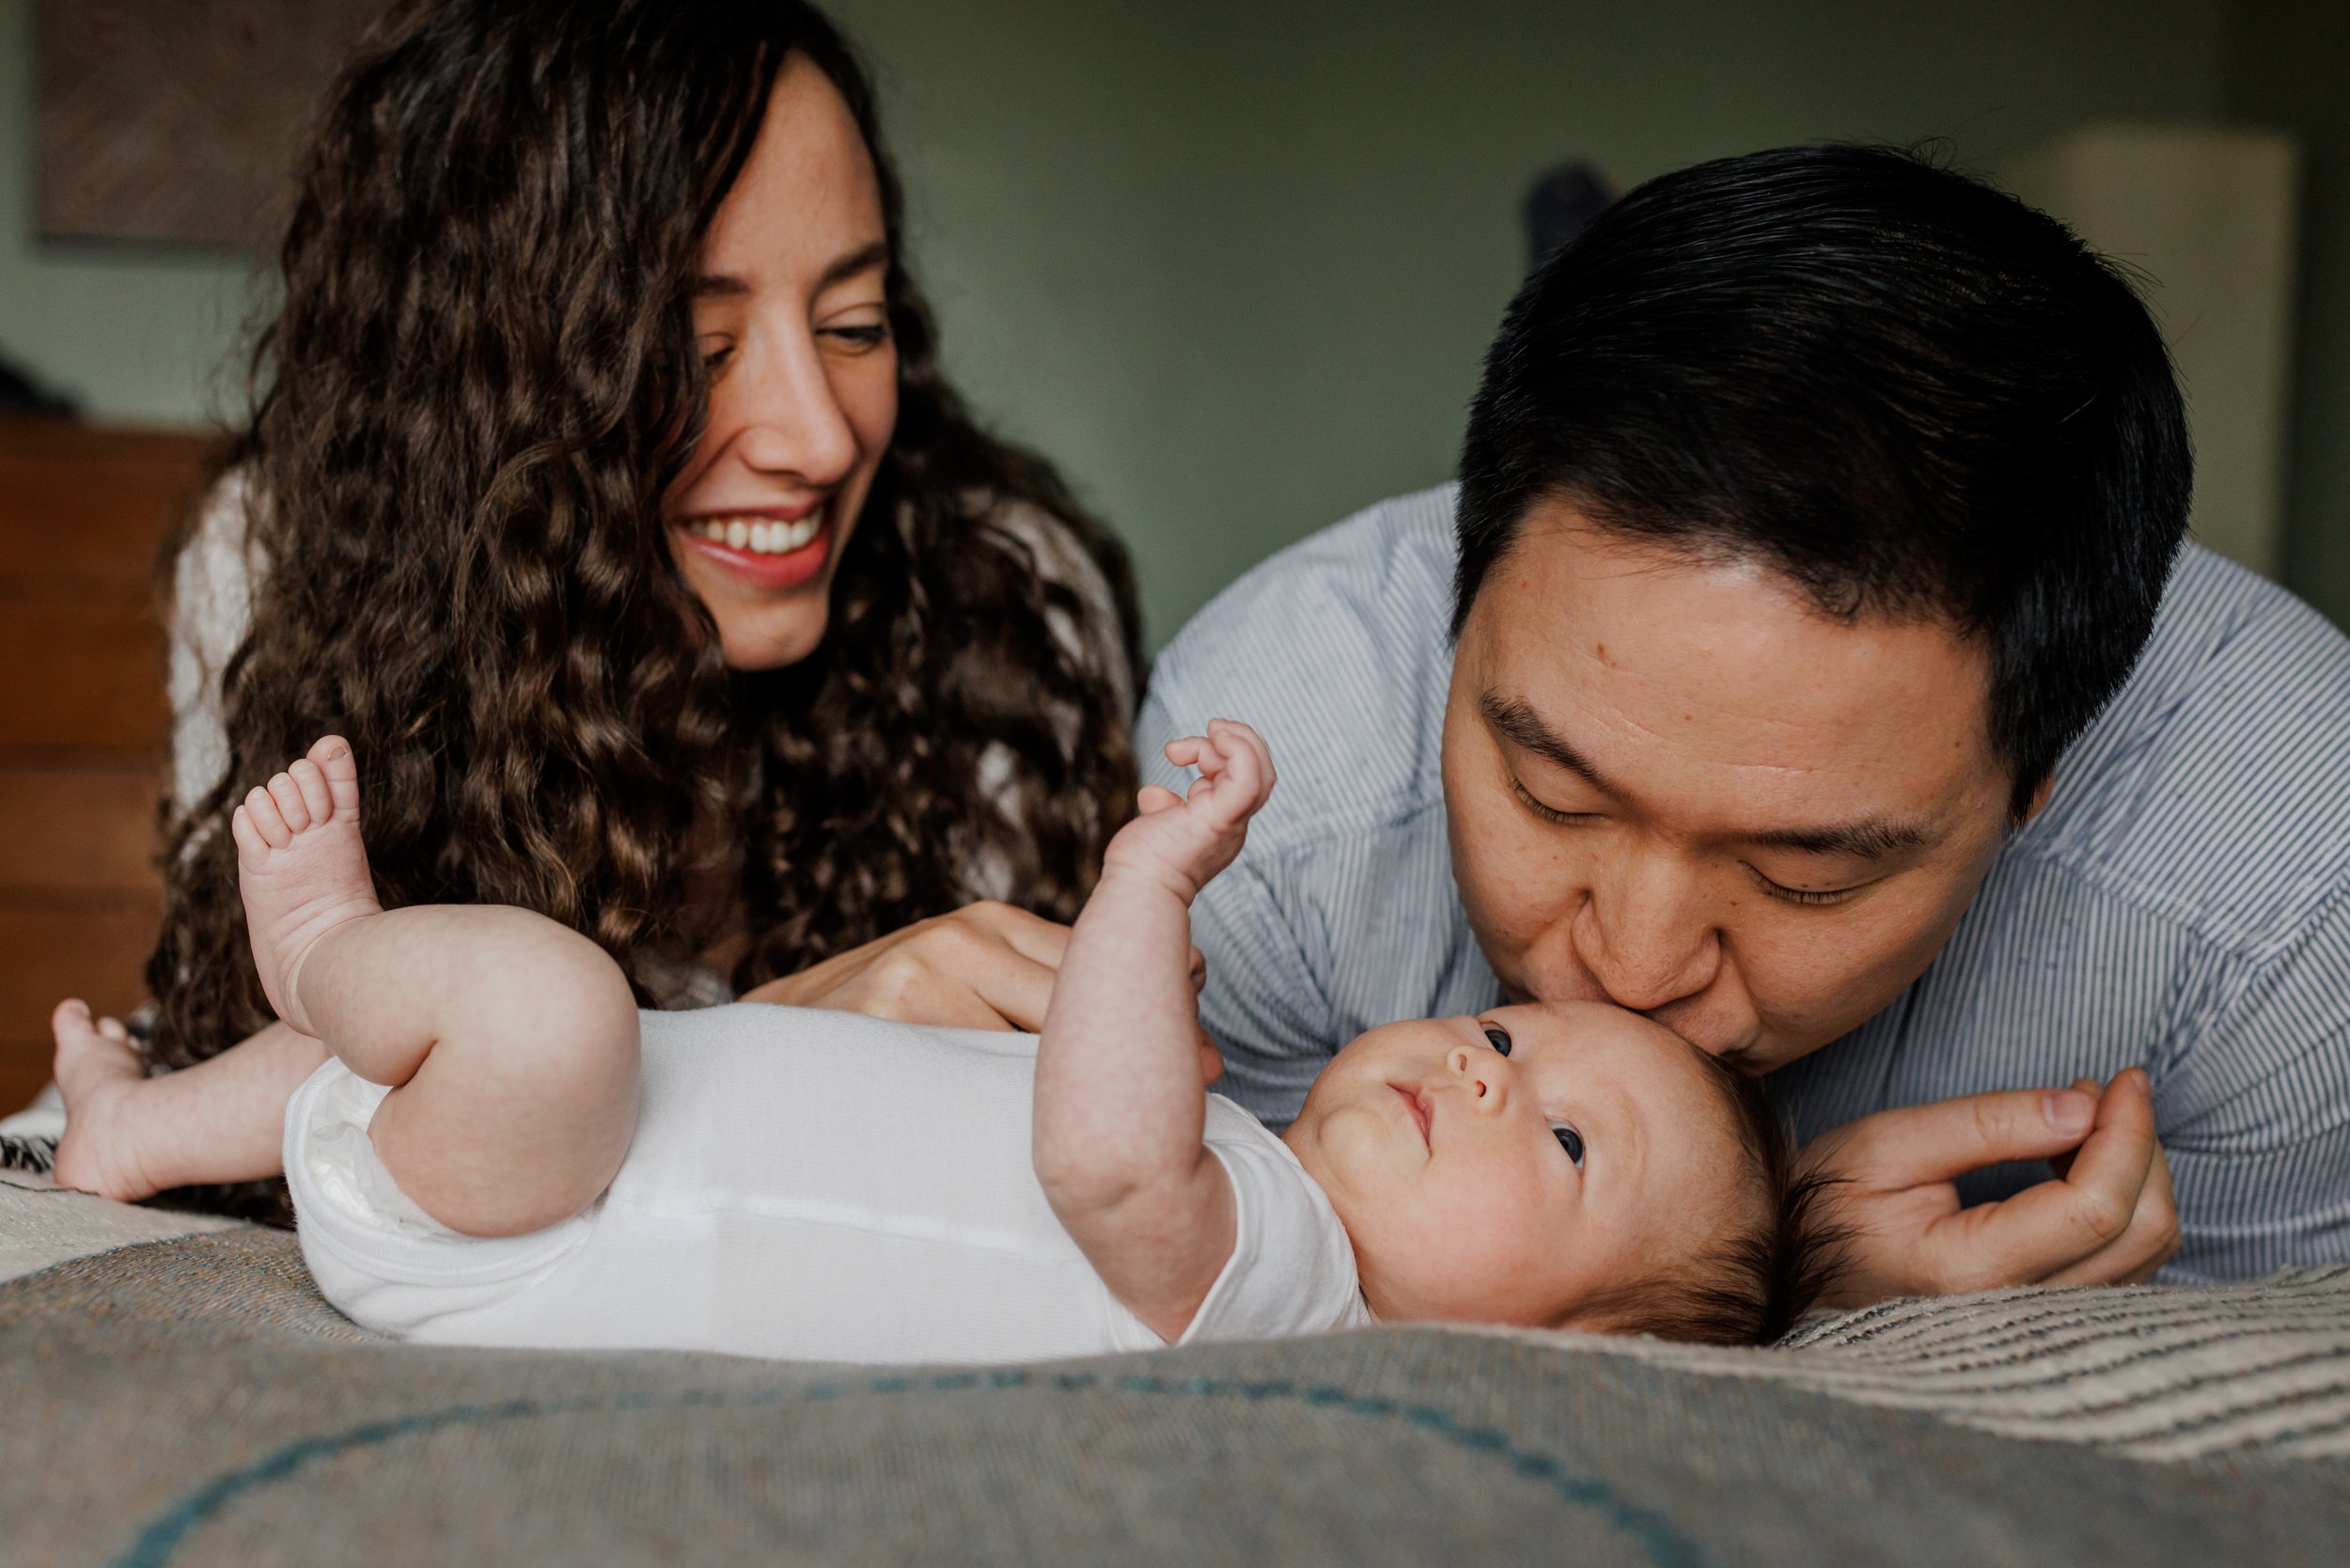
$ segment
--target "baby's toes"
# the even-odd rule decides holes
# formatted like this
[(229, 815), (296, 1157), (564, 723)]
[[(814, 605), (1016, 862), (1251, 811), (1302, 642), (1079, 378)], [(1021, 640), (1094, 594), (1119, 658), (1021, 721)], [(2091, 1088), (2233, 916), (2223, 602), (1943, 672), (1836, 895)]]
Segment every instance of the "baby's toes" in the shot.
[(294, 836), (269, 790), (256, 787), (245, 798), (243, 808), (250, 825), (262, 841), (265, 850), (287, 848)]
[(91, 1011), (86, 1002), (78, 998), (69, 998), (60, 1002), (53, 1011), (52, 1022), (53, 1035), (60, 1045), (70, 1036), (78, 1041), (83, 1033), (95, 1030)]
[(311, 825), (311, 815), (300, 787), (289, 773), (281, 773), (272, 777), (267, 787), (268, 793), (275, 803), (289, 829), (297, 834)]
[(315, 762), (306, 758), (292, 762), (287, 772), (300, 794), (310, 824), (325, 823), (332, 816), (333, 805), (324, 775)]
[(306, 759), (320, 769), (328, 788), (333, 814), (355, 814), (359, 806), (358, 780), (354, 756), (348, 742), (339, 735), (329, 735), (316, 742)]

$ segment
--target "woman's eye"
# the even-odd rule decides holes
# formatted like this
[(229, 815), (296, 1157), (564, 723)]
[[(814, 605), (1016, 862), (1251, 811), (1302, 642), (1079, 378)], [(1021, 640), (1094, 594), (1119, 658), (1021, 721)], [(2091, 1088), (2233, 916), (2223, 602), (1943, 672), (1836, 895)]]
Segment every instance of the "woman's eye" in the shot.
[(861, 351), (877, 348), (889, 340), (891, 334), (887, 325), (876, 324), (872, 325), (847, 325), (824, 328), (824, 335), (849, 347)]
[(704, 346), (702, 354), (705, 368), (713, 370), (724, 366), (732, 357), (733, 348), (731, 344), (720, 342)]
[(1573, 1163), (1580, 1167), (1584, 1161), (1585, 1148), (1583, 1137), (1574, 1129), (1563, 1123), (1554, 1121), (1550, 1123), (1551, 1130)]
[(1508, 1057), (1512, 1050), (1512, 1039), (1506, 1030), (1496, 1026), (1486, 1025), (1483, 1028), (1484, 1036), (1492, 1046), (1502, 1056)]

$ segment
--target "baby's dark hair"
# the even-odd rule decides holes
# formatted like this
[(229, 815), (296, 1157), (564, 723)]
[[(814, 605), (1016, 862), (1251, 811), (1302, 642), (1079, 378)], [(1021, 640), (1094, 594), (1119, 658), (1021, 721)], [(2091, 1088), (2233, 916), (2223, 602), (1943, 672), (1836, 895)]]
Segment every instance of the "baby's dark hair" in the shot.
[(1732, 1187), (1752, 1195), (1732, 1232), (1680, 1264), (1615, 1289), (1577, 1311), (1576, 1318), (1614, 1333), (1643, 1334), (1686, 1342), (1741, 1345), (1770, 1343), (1783, 1336), (1816, 1301), (1841, 1263), (1848, 1232), (1824, 1214), (1823, 1200), (1833, 1181), (1797, 1168), (1793, 1136), (1760, 1081), (1719, 1058), (1692, 1046), (1731, 1112), (1743, 1169), (1733, 1173)]

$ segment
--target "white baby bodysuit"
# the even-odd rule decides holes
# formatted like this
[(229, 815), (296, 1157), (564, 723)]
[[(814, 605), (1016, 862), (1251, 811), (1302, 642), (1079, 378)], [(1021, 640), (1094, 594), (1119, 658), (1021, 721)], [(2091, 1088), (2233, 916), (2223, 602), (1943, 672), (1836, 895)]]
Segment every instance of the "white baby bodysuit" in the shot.
[[(305, 1256), (324, 1295), (356, 1322), (422, 1342), (506, 1346), (676, 1348), (827, 1361), (1005, 1361), (1155, 1348), (1165, 1342), (1115, 1299), (1053, 1215), (1029, 1163), (1035, 1037), (907, 1026), (842, 1012), (742, 1004), (693, 1011), (642, 1013), (643, 1079), (637, 1131), (619, 1174), (593, 1209), (549, 1230), (511, 1239), (467, 1238), (436, 1224), (400, 1192), (376, 1156), (366, 1129), (384, 1092), (331, 1060), (301, 1087), (288, 1109), (284, 1152)], [(1285, 1146), (1236, 1105), (1209, 1095), (1205, 1140), (1232, 1180), (1238, 1211), (1235, 1250), (1180, 1342), (1277, 1337), (1368, 1324), (1350, 1244), (1327, 1199)]]

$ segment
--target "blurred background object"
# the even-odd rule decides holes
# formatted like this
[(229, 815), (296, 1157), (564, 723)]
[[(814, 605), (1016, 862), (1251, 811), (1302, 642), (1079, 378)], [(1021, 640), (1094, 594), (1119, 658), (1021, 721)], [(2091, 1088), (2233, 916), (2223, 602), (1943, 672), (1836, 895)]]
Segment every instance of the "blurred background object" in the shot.
[(46, 241), (164, 243), (235, 251), (273, 247), (288, 215), (288, 179), (314, 102), (382, 0), (38, 0), (34, 57), (38, 92), (39, 231)]
[[(949, 368), (1002, 429), (1052, 453), (1135, 546), (1154, 644), (1250, 563), (1362, 504), (1449, 475), (1481, 352), (1527, 264), (1528, 186), (1571, 159), (1622, 187), (1710, 156), (1809, 139), (1941, 140), (1960, 167), (2024, 176), (2025, 159), (2092, 126), (2280, 131), (2301, 148), (2301, 241), (2281, 400), (2269, 415), (2271, 564), (2290, 587), (2350, 621), (2350, 7), (2340, 0), (1975, 0), (1956, 8), (1883, 6), (1872, 0), (1462, 0), (1437, 10), (1403, 0), (1197, 0), (1178, 8), (1078, 0), (834, 0), (833, 12), (875, 61), (913, 204), (915, 262), (942, 310)], [(0, 0), (0, 337), (34, 375), (107, 421), (185, 424), (234, 406), (241, 330), (267, 291), (254, 259), (40, 239), (33, 127), (58, 86), (36, 82), (39, 0)], [(2185, 281), (2140, 259), (2193, 380), (2207, 307), (2183, 312)], [(280, 15), (261, 0), (148, 0), (199, 36), (267, 42), (265, 34), (203, 33), (193, 18)], [(2189, 387), (2217, 485), (2218, 394)], [(46, 0), (59, 11), (133, 15), (128, 0)]]
[(1612, 204), (1620, 194), (1600, 171), (1586, 162), (1564, 163), (1537, 178), (1521, 205), (1528, 249), (1528, 272), (1532, 272), (1554, 252), (1570, 242)]
[(166, 718), (163, 682), (164, 641), (152, 571), (160, 548), (201, 475), (204, 443), (191, 434), (91, 429), (60, 419), (0, 419), (0, 1115), (19, 1108), (49, 1078), (49, 1011), (69, 994), (120, 1015), (145, 999), (144, 965), (157, 931), (162, 888), (152, 861)]
[(2299, 149), (2293, 138), (2277, 133), (2190, 126), (2096, 126), (2076, 132), (2004, 167), (2004, 182), (2021, 197), (2060, 218), (2092, 244), (2134, 271), (2170, 345), (2186, 395), (2197, 468), (2192, 529), (2199, 541), (2258, 572), (2276, 577), (2282, 563), (2285, 434), (2298, 255)]
[(0, 353), (0, 417), (71, 417), (79, 412), (72, 401), (48, 389)]

